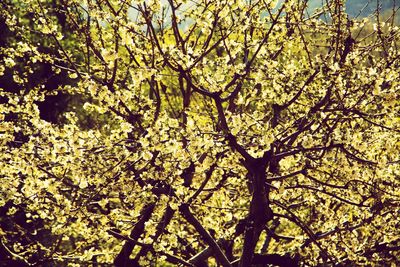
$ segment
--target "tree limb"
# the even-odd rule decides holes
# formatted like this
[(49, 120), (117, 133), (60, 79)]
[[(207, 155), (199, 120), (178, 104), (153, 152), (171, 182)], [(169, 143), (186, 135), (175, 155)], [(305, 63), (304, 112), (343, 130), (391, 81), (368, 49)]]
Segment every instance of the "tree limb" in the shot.
[(180, 205), (179, 209), (184, 218), (193, 226), (202, 237), (204, 241), (208, 244), (213, 251), (217, 261), (218, 262), (223, 266), (226, 267), (231, 267), (231, 265), (229, 261), (218, 244), (204, 228), (191, 212), (189, 208), (189, 204), (184, 203)]

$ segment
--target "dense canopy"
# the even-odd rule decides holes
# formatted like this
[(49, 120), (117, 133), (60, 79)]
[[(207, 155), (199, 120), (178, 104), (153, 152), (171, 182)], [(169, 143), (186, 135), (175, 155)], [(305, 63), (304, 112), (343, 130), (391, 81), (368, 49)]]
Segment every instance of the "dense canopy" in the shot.
[(167, 0), (163, 1), (71, 0), (3, 0), (1, 22), (5, 30), (0, 46), (0, 180), (0, 265), (79, 266), (315, 266), (400, 265), (400, 152), (400, 58), (396, 3), (384, 12), (379, 8), (368, 18), (351, 18), (346, 14), (343, 0), (322, 1), (321, 8), (307, 10), (307, 1), (287, 0)]

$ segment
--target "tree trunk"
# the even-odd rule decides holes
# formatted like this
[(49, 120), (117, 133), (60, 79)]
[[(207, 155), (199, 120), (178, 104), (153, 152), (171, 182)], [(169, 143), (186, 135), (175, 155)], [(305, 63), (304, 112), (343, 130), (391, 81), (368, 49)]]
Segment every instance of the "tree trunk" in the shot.
[(266, 184), (266, 169), (269, 162), (264, 158), (243, 162), (248, 171), (248, 177), (250, 180), (252, 197), (250, 205), (249, 215), (246, 224), (245, 237), (242, 255), (239, 266), (241, 267), (250, 266), (254, 255), (254, 250), (259, 238), (259, 237), (267, 222), (273, 218), (272, 211), (269, 205), (269, 201), (268, 197), (269, 193), (269, 189)]

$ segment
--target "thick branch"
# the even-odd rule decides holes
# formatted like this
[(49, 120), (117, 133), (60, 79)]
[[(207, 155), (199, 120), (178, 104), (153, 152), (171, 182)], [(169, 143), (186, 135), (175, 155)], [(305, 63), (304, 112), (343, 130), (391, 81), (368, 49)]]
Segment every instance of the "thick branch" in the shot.
[(180, 205), (179, 209), (184, 218), (193, 226), (202, 237), (203, 239), (212, 249), (216, 258), (217, 262), (219, 262), (222, 266), (227, 267), (231, 267), (231, 265), (229, 261), (218, 244), (204, 228), (201, 224), (194, 216), (191, 212), (188, 204), (185, 203)]
[(206, 173), (206, 176), (199, 188), (196, 191), (189, 199), (188, 202), (189, 204), (198, 197), (198, 196), (203, 190), (208, 182), (211, 178), (212, 174), (215, 169), (217, 165), (215, 162)]
[[(156, 228), (156, 232), (152, 238), (153, 242), (156, 242), (163, 233), (165, 229), (170, 222), (175, 212), (170, 206), (167, 206), (167, 207), (161, 220), (157, 225)], [(139, 261), (139, 258), (142, 256), (146, 255), (151, 249), (148, 247), (142, 247), (141, 249), (135, 258), (136, 261)]]
[(299, 262), (298, 258), (293, 258), (289, 256), (286, 255), (272, 254), (263, 255), (259, 254), (255, 254), (253, 258), (252, 264), (255, 265), (269, 266), (272, 265), (274, 266), (291, 267), (299, 266)]
[[(144, 207), (141, 213), (141, 217), (137, 223), (135, 225), (130, 234), (130, 238), (134, 240), (136, 240), (143, 234), (145, 226), (145, 224), (150, 218), (154, 209), (156, 203), (152, 203)], [(121, 266), (127, 266), (127, 264), (130, 260), (129, 258), (136, 244), (130, 240), (126, 241), (122, 248), (120, 252), (117, 256), (114, 261), (114, 265), (117, 267)]]
[(244, 159), (248, 161), (253, 160), (253, 158), (242, 146), (238, 144), (235, 136), (230, 133), (230, 130), (228, 125), (226, 119), (222, 105), (221, 100), (219, 96), (213, 96), (217, 109), (218, 113), (218, 117), (223, 131), (225, 133), (231, 148), (237, 151), (242, 155)]
[[(190, 263), (195, 265), (196, 266), (203, 266), (203, 264), (211, 255), (212, 257), (213, 252), (212, 248), (209, 246), (207, 247), (195, 255), (191, 258), (189, 260)], [(221, 245), (224, 241), (225, 240), (221, 239), (217, 241), (218, 246), (219, 245)]]
[(285, 218), (293, 222), (299, 227), (308, 235), (310, 239), (320, 250), (323, 254), (324, 259), (330, 258), (332, 260), (331, 261), (335, 262), (334, 258), (329, 254), (328, 253), (326, 249), (324, 249), (318, 241), (316, 236), (313, 231), (309, 228), (307, 224), (305, 223), (297, 216), (287, 207), (281, 203), (277, 201), (270, 202), (285, 210), (288, 214), (288, 216), (282, 216)]

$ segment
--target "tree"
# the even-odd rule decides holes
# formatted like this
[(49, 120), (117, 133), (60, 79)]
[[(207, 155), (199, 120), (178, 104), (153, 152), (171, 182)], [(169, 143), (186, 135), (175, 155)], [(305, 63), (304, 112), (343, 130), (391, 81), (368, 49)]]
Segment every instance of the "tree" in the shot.
[[(63, 0), (52, 6), (45, 1), (15, 1), (9, 3), (3, 14), (9, 30), (21, 38), (2, 50), (6, 69), (13, 70), (18, 59), (27, 58), (32, 62), (46, 62), (56, 71), (66, 71), (74, 82), (56, 90), (88, 100), (82, 105), (76, 102), (76, 110), (64, 113), (65, 122), (56, 124), (41, 119), (38, 105), (49, 92), (43, 90), (40, 83), (29, 91), (17, 92), (2, 91), (1, 158), (1, 255), (4, 261), (20, 264), (86, 266), (93, 265), (137, 266), (141, 265), (226, 266), (288, 266), (307, 265), (334, 266), (399, 264), (399, 227), (400, 124), (399, 115), (399, 30), (390, 17), (384, 22), (378, 15), (373, 22), (348, 19), (341, 0), (330, 1), (312, 13), (306, 12), (307, 1), (177, 1), (85, 1)], [(73, 46), (64, 40), (58, 15), (63, 14), (62, 22), (75, 42)], [(31, 68), (27, 67), (24, 72), (14, 76), (14, 81), (24, 87)], [(41, 37), (51, 49), (43, 50), (31, 36), (31, 31)], [(90, 116), (95, 123), (84, 125), (81, 116)], [(374, 23), (370, 32), (365, 32), (367, 23)]]
[[(58, 57), (58, 48), (46, 41), (40, 32), (35, 31), (33, 20), (34, 18), (33, 13), (21, 12), (21, 6), (8, 0), (2, 3), (2, 10), (6, 10), (14, 16), (14, 20), (18, 18), (20, 26), (31, 28), (31, 31), (22, 32), (10, 31), (7, 26), (7, 17), (0, 15), (0, 27), (2, 31), (0, 38), (1, 55), (5, 60), (2, 61), (2, 65), (0, 81), (3, 90), (10, 92), (19, 93), (30, 90), (40, 85), (42, 89), (50, 92), (61, 86), (74, 84), (68, 77), (67, 71), (53, 68), (51, 63), (40, 61), (32, 61), (29, 55), (30, 51), (24, 46), (22, 41), (26, 39), (35, 44), (40, 52), (44, 51)], [(59, 114), (68, 109), (68, 104), (71, 100), (69, 96), (59, 92), (55, 95), (47, 94), (44, 101), (38, 104), (39, 109), (41, 112), (41, 118), (55, 123), (60, 119)], [(63, 42), (69, 49), (73, 49), (74, 40), (71, 40), (68, 27), (65, 23), (65, 19), (57, 4), (56, 0), (46, 4), (51, 7), (50, 11), (59, 24), (60, 30), (59, 35), (63, 35)], [(22, 51), (21, 55), (15, 58), (8, 58), (9, 51), (14, 49)], [(18, 81), (18, 77), (25, 77), (24, 83), (14, 81), (13, 75)], [(0, 103), (4, 102), (0, 99)], [(59, 64), (64, 64), (60, 61)]]

